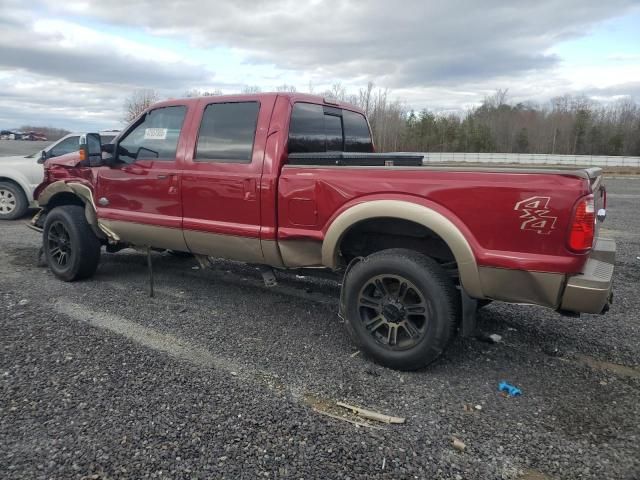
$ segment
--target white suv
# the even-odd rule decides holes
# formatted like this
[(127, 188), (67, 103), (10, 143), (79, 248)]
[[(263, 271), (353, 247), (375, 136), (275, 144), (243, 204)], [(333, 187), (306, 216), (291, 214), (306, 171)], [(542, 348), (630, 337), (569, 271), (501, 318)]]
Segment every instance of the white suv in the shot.
[[(78, 150), (80, 133), (70, 133), (42, 150), (27, 156), (20, 156), (0, 157), (0, 220), (10, 220), (18, 218), (24, 215), (29, 207), (36, 207), (33, 197), (33, 190), (43, 181), (43, 167), (41, 163), (48, 159), (66, 154)], [(100, 132), (103, 143), (110, 143), (118, 133), (117, 131)]]

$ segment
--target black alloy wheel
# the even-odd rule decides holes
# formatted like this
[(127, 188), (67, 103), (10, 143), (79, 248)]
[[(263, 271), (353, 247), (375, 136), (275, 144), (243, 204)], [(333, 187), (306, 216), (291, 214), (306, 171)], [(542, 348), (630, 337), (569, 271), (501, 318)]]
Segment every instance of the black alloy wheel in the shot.
[(400, 350), (413, 348), (418, 344), (426, 332), (431, 309), (429, 302), (414, 284), (409, 280), (399, 275), (384, 274), (372, 277), (360, 291), (358, 302), (360, 319), (369, 333), (378, 342), (392, 349)]
[(70, 263), (73, 252), (70, 235), (64, 225), (61, 221), (54, 221), (51, 225), (48, 231), (46, 242), (47, 240), (48, 251), (51, 258), (59, 267), (64, 268)]
[(424, 367), (438, 358), (451, 340), (460, 321), (461, 301), (453, 279), (447, 273), (434, 259), (416, 251), (398, 248), (380, 251), (372, 254), (353, 265), (345, 277), (342, 294), (345, 325), (352, 339), (362, 351), (384, 366), (401, 370), (413, 370)]
[(66, 281), (74, 281), (92, 276), (97, 269), (100, 257), (101, 243), (87, 221), (83, 207), (78, 205), (65, 205), (54, 208), (46, 214), (43, 230), (43, 252), (46, 263), (52, 272), (60, 279)]

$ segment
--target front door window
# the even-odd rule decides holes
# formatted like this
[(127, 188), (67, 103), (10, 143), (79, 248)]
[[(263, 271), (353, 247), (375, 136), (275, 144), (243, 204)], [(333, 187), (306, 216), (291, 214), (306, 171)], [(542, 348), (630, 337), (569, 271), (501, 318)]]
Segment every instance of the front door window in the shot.
[(118, 143), (118, 160), (127, 163), (132, 163), (138, 160), (161, 160), (170, 161), (175, 160), (178, 142), (186, 111), (185, 106), (172, 106), (153, 110), (147, 113)]

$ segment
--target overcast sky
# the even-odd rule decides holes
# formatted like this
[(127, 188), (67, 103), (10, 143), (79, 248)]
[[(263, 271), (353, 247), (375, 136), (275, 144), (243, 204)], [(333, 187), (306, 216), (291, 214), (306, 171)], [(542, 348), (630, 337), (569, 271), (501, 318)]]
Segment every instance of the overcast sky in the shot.
[(267, 1), (105, 0), (0, 0), (0, 127), (10, 128), (25, 124), (47, 125), (79, 130), (122, 127), (123, 99), (137, 88), (154, 88), (164, 97), (179, 97), (192, 88), (235, 93), (247, 85), (260, 85), (266, 92), (285, 82), (307, 92), (310, 84), (319, 93), (339, 81), (352, 92), (372, 81), (391, 90), (393, 96), (415, 109), (427, 108), (436, 111), (462, 111), (477, 104), (498, 88), (508, 88), (511, 101), (530, 100), (540, 102), (564, 93), (588, 95), (605, 102), (625, 95), (640, 101), (640, 0), (483, 0), (395, 0), (271, 0)]

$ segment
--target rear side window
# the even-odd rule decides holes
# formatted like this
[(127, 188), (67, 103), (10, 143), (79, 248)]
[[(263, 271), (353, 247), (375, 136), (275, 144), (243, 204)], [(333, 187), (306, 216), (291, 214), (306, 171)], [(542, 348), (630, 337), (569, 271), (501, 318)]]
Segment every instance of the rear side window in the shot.
[(314, 104), (302, 103), (296, 103), (293, 108), (290, 122), (288, 150), (289, 153), (314, 153), (342, 151), (351, 152), (373, 152), (373, 147), (368, 126), (364, 116), (357, 113), (346, 110)]
[(153, 110), (147, 113), (134, 128), (127, 133), (118, 144), (118, 159), (127, 163), (131, 163), (137, 160), (147, 159), (164, 160), (168, 161), (175, 160), (177, 147), (186, 111), (186, 106), (171, 106)]
[(324, 123), (326, 138), (326, 151), (343, 151), (343, 136), (342, 119), (340, 116), (324, 114)]
[(259, 102), (240, 102), (236, 103), (216, 103), (208, 105), (205, 110), (200, 128), (194, 161), (205, 162), (250, 163), (252, 155), (259, 108)]
[(289, 153), (322, 152), (326, 152), (326, 136), (324, 124), (324, 113), (322, 105), (303, 103), (296, 103), (293, 108), (290, 124), (289, 135)]
[(368, 125), (364, 116), (358, 113), (345, 110), (344, 109), (342, 117), (344, 128), (345, 150), (347, 152), (358, 152), (369, 153), (373, 152), (373, 145)]

